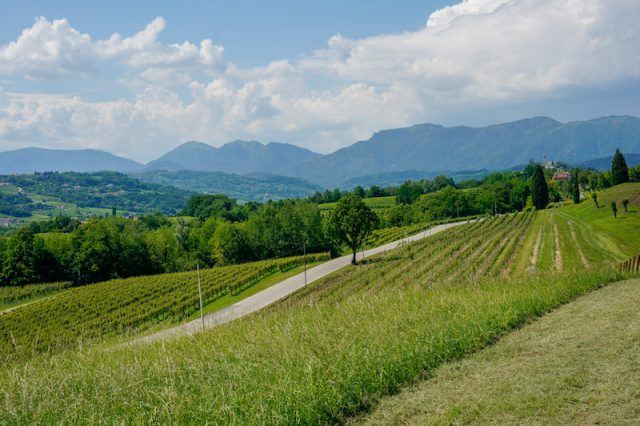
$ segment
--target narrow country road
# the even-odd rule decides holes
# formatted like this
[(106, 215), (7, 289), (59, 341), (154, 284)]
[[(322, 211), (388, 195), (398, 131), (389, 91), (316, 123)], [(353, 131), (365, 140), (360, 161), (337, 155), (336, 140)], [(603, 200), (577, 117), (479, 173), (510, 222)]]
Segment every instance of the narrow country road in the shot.
[[(232, 321), (257, 311), (282, 299), (305, 286), (305, 273), (300, 273), (219, 311), (209, 314), (204, 317), (205, 328), (209, 328)], [(417, 241), (434, 234), (456, 226), (469, 223), (466, 221), (439, 225), (403, 239), (357, 253), (358, 260), (391, 250), (409, 242)], [(129, 344), (143, 343), (174, 338), (181, 336), (194, 334), (202, 331), (202, 320), (198, 319), (166, 330), (132, 340)], [(326, 262), (307, 270), (307, 284), (322, 278), (350, 264), (353, 255), (349, 254)]]

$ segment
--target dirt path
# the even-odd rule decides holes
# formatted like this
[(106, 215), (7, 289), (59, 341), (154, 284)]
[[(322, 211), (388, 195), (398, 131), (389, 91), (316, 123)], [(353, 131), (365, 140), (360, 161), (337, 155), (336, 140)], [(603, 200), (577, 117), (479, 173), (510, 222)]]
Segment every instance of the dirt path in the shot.
[(553, 232), (554, 232), (555, 254), (555, 266), (557, 271), (562, 271), (563, 269), (563, 262), (560, 244), (557, 224), (554, 224)]
[(530, 265), (528, 269), (530, 274), (534, 273), (537, 268), (537, 264), (539, 256), (542, 239), (542, 232), (543, 234), (542, 228), (539, 228), (537, 236), (534, 245), (530, 261)]
[(569, 221), (568, 223), (569, 223), (570, 232), (574, 245), (576, 248), (580, 257), (582, 265), (586, 268), (587, 267), (589, 267), (589, 263), (586, 258), (582, 249), (577, 239), (577, 235), (576, 235), (573, 221)]

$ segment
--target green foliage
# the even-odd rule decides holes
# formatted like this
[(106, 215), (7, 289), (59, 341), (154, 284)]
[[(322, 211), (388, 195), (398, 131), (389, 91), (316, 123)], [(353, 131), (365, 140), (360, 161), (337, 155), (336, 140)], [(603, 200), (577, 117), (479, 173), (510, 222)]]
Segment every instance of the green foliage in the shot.
[(614, 218), (617, 217), (617, 211), (618, 211), (617, 207), (617, 203), (615, 201), (611, 201), (610, 205), (611, 207), (612, 213), (613, 211)]
[(8, 286), (0, 287), (0, 308), (26, 302), (41, 297), (50, 295), (67, 288), (71, 286), (71, 282), (58, 282), (54, 283), (37, 284), (21, 286)]
[(640, 165), (636, 165), (636, 166), (629, 169), (629, 173), (630, 181), (633, 182), (640, 182)]
[(30, 283), (42, 281), (47, 281), (52, 272), (57, 269), (54, 261), (45, 249), (43, 240), (35, 235), (31, 229), (27, 228), (22, 228), (5, 239), (0, 245), (0, 252), (2, 252), (2, 257), (0, 260), (0, 285), (23, 286)]
[[(141, 331), (160, 323), (175, 323), (187, 318), (198, 309), (199, 298), (196, 271), (180, 273), (120, 279), (74, 288), (0, 316), (0, 360), (25, 358), (37, 353), (55, 352), (110, 335)], [(284, 271), (304, 263), (304, 257), (293, 257), (226, 267), (218, 267), (201, 271), (204, 301), (208, 304), (227, 294), (239, 291), (278, 271)], [(327, 259), (327, 255), (312, 255), (307, 258), (308, 262)]]
[[(71, 203), (84, 208), (93, 208), (98, 207), (107, 208), (116, 207), (120, 210), (136, 212), (153, 212), (174, 213), (184, 206), (190, 193), (179, 189), (155, 184), (145, 183), (117, 172), (78, 173), (72, 172), (46, 172), (26, 175), (20, 175), (2, 176), (2, 181), (21, 188), (31, 198), (33, 194), (44, 196), (55, 197), (65, 203)], [(30, 210), (51, 208), (53, 207), (38, 203)], [(14, 205), (24, 204), (22, 202), (14, 201)], [(0, 205), (3, 203), (0, 197)]]
[(371, 209), (358, 197), (352, 195), (341, 199), (334, 210), (330, 213), (328, 224), (329, 234), (337, 241), (345, 244), (350, 247), (353, 253), (352, 263), (356, 264), (356, 252), (363, 244), (368, 235), (374, 230), (380, 220)]
[(596, 206), (596, 208), (599, 208), (598, 199), (597, 191), (596, 193), (595, 191), (591, 193), (591, 197), (594, 202)]
[(401, 185), (398, 189), (396, 195), (396, 202), (399, 204), (404, 204), (406, 205), (414, 203), (415, 201), (419, 199), (422, 192), (422, 187), (419, 182), (408, 181)]
[(542, 167), (541, 165), (536, 165), (533, 169), (531, 180), (531, 194), (533, 203), (536, 209), (545, 209), (549, 202), (549, 191)]
[(617, 148), (612, 161), (611, 172), (611, 181), (612, 185), (616, 185), (624, 183), (629, 182), (629, 174), (627, 164), (624, 157), (620, 151)]
[(629, 212), (628, 211), (628, 207), (629, 201), (628, 199), (623, 199), (622, 202), (623, 208), (624, 206), (625, 213)]

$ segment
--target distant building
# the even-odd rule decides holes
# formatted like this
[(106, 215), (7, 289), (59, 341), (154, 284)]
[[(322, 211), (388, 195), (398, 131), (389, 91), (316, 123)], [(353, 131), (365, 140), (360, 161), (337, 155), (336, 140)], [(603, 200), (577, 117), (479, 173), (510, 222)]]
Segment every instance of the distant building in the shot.
[(562, 171), (558, 171), (553, 174), (552, 179), (556, 181), (570, 181), (572, 177), (571, 173), (566, 172)]
[(8, 227), (13, 223), (15, 219), (11, 218), (0, 218), (0, 227)]

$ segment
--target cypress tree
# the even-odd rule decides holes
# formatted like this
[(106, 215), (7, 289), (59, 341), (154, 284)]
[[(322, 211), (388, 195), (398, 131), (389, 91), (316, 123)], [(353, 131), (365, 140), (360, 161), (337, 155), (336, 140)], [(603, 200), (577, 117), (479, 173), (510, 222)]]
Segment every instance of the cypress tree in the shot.
[(616, 185), (627, 182), (629, 181), (629, 177), (628, 168), (624, 156), (620, 153), (619, 149), (617, 149), (614, 156), (612, 161), (611, 174), (612, 185)]
[(572, 188), (572, 197), (575, 204), (579, 204), (580, 202), (580, 196), (579, 175), (579, 169), (575, 169), (573, 173)]
[(539, 164), (535, 166), (531, 180), (531, 195), (534, 206), (538, 209), (545, 209), (549, 202), (549, 193), (548, 188), (544, 174), (543, 167)]

